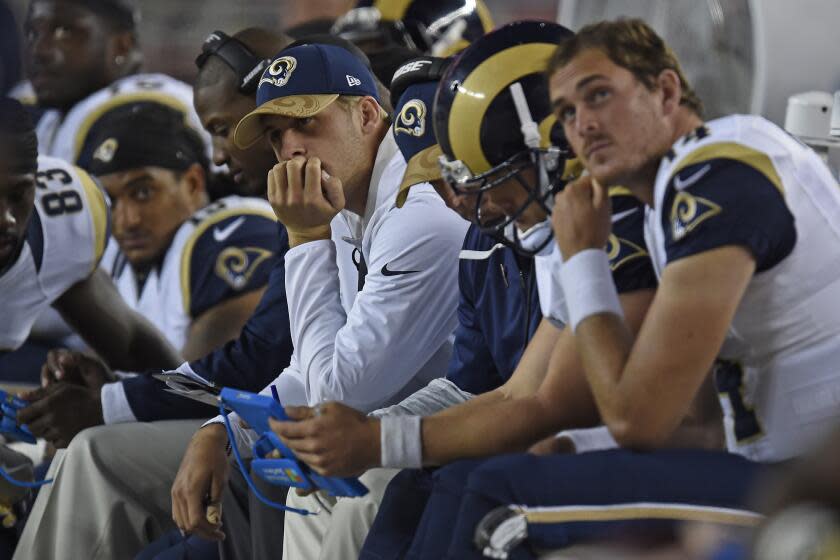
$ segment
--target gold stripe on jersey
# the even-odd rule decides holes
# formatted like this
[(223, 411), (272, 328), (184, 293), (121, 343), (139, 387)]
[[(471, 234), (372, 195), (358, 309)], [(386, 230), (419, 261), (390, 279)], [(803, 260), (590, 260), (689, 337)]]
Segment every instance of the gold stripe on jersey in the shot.
[(710, 160), (719, 159), (728, 159), (740, 162), (753, 168), (761, 173), (784, 195), (784, 190), (781, 179), (768, 155), (748, 146), (733, 142), (721, 142), (706, 145), (696, 149), (681, 159), (672, 171), (668, 182), (685, 167)]
[(261, 216), (276, 221), (276, 217), (271, 211), (257, 208), (243, 208), (240, 207), (221, 210), (208, 216), (197, 226), (185, 243), (181, 258), (181, 282), (182, 296), (185, 314), (189, 315), (191, 302), (190, 286), (191, 274), (191, 268), (190, 268), (192, 253), (198, 240), (209, 228), (230, 217), (241, 215), (252, 215)]
[(648, 503), (635, 503), (612, 506), (572, 506), (529, 508), (517, 508), (530, 524), (548, 524), (578, 522), (604, 522), (639, 519), (657, 519), (706, 522), (748, 527), (756, 526), (762, 521), (763, 516), (747, 510), (701, 506), (686, 504)]
[(84, 189), (92, 217), (95, 237), (93, 271), (97, 268), (102, 257), (107, 243), (108, 213), (108, 206), (103, 192), (93, 180), (88, 173), (81, 169), (74, 166), (74, 170), (77, 174)]
[(625, 196), (630, 196), (635, 198), (632, 192), (628, 188), (621, 186), (613, 186), (608, 189), (608, 197)]
[(98, 119), (107, 112), (117, 107), (137, 102), (148, 101), (156, 102), (170, 107), (182, 113), (186, 121), (190, 108), (175, 97), (167, 93), (155, 91), (141, 91), (130, 93), (120, 94), (99, 105), (85, 117), (75, 134), (73, 150), (73, 162), (77, 161), (88, 133)]
[[(474, 175), (488, 171), (491, 166), (482, 149), (480, 139), (480, 128), (474, 123), (481, 122), (491, 103), (503, 89), (510, 85), (504, 74), (497, 71), (498, 67), (515, 67), (521, 69), (521, 75), (544, 72), (547, 63), (557, 46), (547, 43), (532, 43), (517, 46), (502, 51), (490, 57), (476, 67), (459, 87), (460, 94), (455, 97), (450, 112), (448, 128), (450, 142), (453, 154), (466, 164)], [(548, 148), (548, 135), (543, 137), (542, 148)], [(557, 119), (552, 114), (549, 118)], [(540, 126), (548, 119), (544, 119)]]

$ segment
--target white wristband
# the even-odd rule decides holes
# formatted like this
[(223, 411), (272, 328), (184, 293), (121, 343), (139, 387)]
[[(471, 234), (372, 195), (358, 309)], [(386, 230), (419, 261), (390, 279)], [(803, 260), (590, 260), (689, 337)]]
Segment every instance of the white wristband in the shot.
[(600, 249), (587, 249), (576, 254), (561, 265), (560, 276), (569, 314), (569, 323), (574, 331), (582, 320), (592, 315), (602, 313), (611, 313), (623, 317), (622, 309), (613, 280), (608, 258), (606, 252)]
[(421, 416), (391, 415), (381, 417), (380, 422), (381, 466), (387, 468), (422, 468)]
[(565, 438), (571, 441), (575, 448), (575, 453), (580, 453), (617, 448), (618, 446), (607, 427), (603, 426), (592, 428), (560, 431), (556, 436), (558, 438)]

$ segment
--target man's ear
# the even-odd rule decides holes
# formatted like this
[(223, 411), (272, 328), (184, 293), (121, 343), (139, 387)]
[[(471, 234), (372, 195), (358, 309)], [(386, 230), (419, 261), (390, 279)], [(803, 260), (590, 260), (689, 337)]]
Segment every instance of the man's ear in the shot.
[(136, 73), (142, 63), (142, 54), (138, 47), (136, 34), (132, 31), (124, 31), (111, 34), (108, 40), (105, 63), (110, 75), (115, 79), (130, 74)]
[(184, 189), (186, 194), (194, 206), (195, 211), (207, 204), (206, 174), (202, 166), (198, 163), (194, 163), (184, 172), (181, 178), (181, 184)]
[(682, 87), (679, 76), (673, 69), (666, 69), (661, 72), (657, 78), (657, 83), (663, 96), (662, 101), (663, 107), (663, 114), (667, 115), (673, 113), (679, 106), (682, 95)]
[(358, 105), (361, 118), (361, 125), (362, 131), (366, 134), (375, 132), (386, 117), (386, 114), (377, 101), (373, 97), (365, 96), (360, 101)]

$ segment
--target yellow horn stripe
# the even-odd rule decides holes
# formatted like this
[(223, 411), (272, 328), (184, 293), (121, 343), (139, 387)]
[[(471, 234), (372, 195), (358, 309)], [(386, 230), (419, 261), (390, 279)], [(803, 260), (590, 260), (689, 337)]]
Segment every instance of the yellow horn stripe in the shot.
[(413, 0), (376, 0), (373, 5), (379, 10), (383, 20), (388, 21), (402, 20), (409, 6)]
[[(491, 167), (482, 150), (480, 140), (481, 122), (490, 104), (503, 89), (511, 84), (509, 73), (499, 72), (499, 68), (517, 68), (520, 77), (530, 74), (543, 72), (551, 55), (556, 49), (556, 45), (547, 43), (532, 43), (517, 46), (502, 51), (488, 58), (472, 71), (467, 78), (458, 88), (458, 92), (450, 109), (448, 133), (453, 154), (467, 165), (474, 174), (486, 172)], [(513, 131), (500, 131), (504, 133), (518, 133)]]
[(489, 10), (485, 4), (482, 0), (477, 0), (476, 5), (477, 12), (483, 28), (485, 33), (489, 33), (493, 29), (495, 25), (491, 14)]
[(78, 160), (84, 142), (91, 128), (102, 115), (114, 108), (136, 102), (147, 101), (156, 102), (173, 108), (184, 114), (185, 120), (188, 113), (189, 109), (184, 103), (169, 94), (158, 92), (141, 92), (121, 94), (103, 103), (85, 117), (75, 135), (73, 162)]

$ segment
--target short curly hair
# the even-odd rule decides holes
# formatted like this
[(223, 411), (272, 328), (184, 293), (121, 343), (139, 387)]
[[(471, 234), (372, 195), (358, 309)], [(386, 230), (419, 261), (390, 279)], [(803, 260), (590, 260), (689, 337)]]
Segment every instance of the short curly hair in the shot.
[[(13, 151), (15, 170), (25, 173), (34, 173), (37, 169), (38, 145), (35, 128), (27, 110), (19, 101), (4, 96), (0, 102), (0, 138), (4, 138), (4, 149)], [(10, 154), (3, 154), (4, 158)]]
[(682, 89), (680, 104), (686, 106), (699, 116), (703, 116), (703, 104), (686, 79), (675, 54), (659, 35), (642, 20), (621, 18), (614, 21), (604, 21), (585, 26), (580, 31), (561, 42), (550, 60), (547, 70), (549, 76), (566, 65), (577, 55), (586, 49), (599, 49), (615, 64), (628, 70), (646, 87), (652, 91), (655, 87), (655, 80), (663, 70), (670, 69), (677, 73)]

